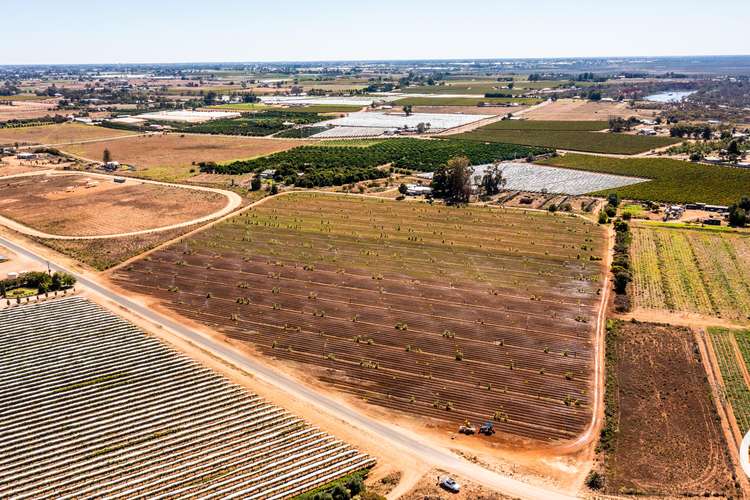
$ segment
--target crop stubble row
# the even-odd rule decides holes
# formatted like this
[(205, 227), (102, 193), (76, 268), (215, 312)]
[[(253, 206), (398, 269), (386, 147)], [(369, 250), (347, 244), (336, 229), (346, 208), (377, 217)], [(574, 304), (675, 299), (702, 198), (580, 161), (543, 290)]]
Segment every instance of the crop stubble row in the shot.
[[(338, 389), (384, 407), (454, 423), (496, 417), (498, 428), (512, 435), (545, 440), (571, 438), (583, 430), (589, 419), (594, 322), (600, 285), (601, 263), (592, 258), (604, 247), (599, 229), (579, 219), (508, 210), (465, 209), (306, 194), (287, 196), (265, 204), (116, 272), (112, 278), (125, 288), (158, 298), (165, 306), (185, 316), (212, 327), (234, 339), (251, 344), (263, 354), (305, 366), (305, 370)], [(455, 244), (442, 243), (446, 236)]]

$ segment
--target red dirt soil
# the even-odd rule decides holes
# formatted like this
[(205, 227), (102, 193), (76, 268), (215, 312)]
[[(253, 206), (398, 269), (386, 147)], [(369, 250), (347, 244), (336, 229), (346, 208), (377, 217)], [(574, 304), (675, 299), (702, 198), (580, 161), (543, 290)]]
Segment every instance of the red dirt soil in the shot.
[(221, 209), (227, 202), (226, 197), (218, 193), (193, 190), (139, 182), (131, 180), (121, 185), (103, 178), (78, 175), (40, 175), (6, 179), (0, 182), (0, 214), (37, 230), (56, 235), (73, 236), (85, 236), (123, 233), (161, 227), (192, 220)]
[(611, 494), (634, 493), (650, 495), (700, 496), (706, 494), (737, 495), (732, 476), (732, 465), (705, 374), (704, 368), (693, 332), (686, 328), (635, 322), (619, 322), (610, 337), (608, 347), (615, 346), (616, 361), (614, 367), (616, 382), (617, 420), (615, 426), (618, 430), (611, 450), (605, 457), (606, 491)]

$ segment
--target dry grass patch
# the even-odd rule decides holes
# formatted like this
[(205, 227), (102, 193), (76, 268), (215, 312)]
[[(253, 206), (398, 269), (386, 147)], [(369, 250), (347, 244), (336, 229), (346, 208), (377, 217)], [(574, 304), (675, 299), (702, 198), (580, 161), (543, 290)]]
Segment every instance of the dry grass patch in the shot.
[(65, 240), (38, 238), (30, 238), (56, 251), (66, 255), (99, 271), (105, 270), (143, 253), (163, 243), (171, 240), (198, 228), (200, 223), (171, 230), (153, 233), (116, 238), (89, 240), (78, 239), (72, 240)]
[(105, 148), (109, 150), (113, 160), (136, 167), (137, 175), (160, 180), (183, 180), (198, 172), (196, 163), (212, 161), (217, 163), (235, 160), (252, 158), (286, 150), (296, 146), (303, 145), (304, 141), (256, 138), (198, 135), (166, 134), (150, 136), (139, 136), (126, 139), (93, 143), (71, 145), (64, 148), (66, 152), (94, 160), (101, 160)]
[(606, 120), (610, 117), (621, 117), (625, 118), (633, 116), (644, 118), (653, 118), (658, 111), (654, 110), (646, 110), (630, 109), (627, 102), (596, 102), (574, 99), (561, 99), (554, 102), (534, 109), (524, 114), (525, 118), (532, 120), (552, 120), (567, 121)]
[[(23, 101), (14, 101), (12, 105), (0, 104), (0, 122), (4, 122), (9, 120), (39, 118), (47, 116), (51, 116), (63, 113), (58, 111), (53, 111), (56, 107), (56, 103), (45, 102)], [(0, 101), (5, 100), (1, 96)]]
[[(0, 144), (13, 144), (17, 143), (23, 145), (52, 144), (62, 144), (80, 141), (94, 140), (131, 135), (135, 132), (124, 131), (76, 123), (66, 123), (62, 124), (46, 125), (41, 126), (0, 129)], [(97, 159), (102, 159), (100, 155)]]

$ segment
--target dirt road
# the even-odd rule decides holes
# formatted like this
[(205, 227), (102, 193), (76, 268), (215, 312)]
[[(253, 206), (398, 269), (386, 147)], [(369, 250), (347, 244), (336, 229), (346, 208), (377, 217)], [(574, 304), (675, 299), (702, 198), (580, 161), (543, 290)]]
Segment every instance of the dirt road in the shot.
[[(483, 468), (458, 457), (449, 450), (420, 441), (418, 436), (411, 435), (389, 424), (376, 420), (296, 382), (287, 376), (274, 370), (235, 350), (226, 344), (219, 342), (166, 317), (102, 284), (99, 279), (78, 273), (71, 273), (77, 277), (79, 284), (94, 293), (133, 313), (182, 339), (193, 343), (208, 352), (267, 383), (312, 406), (384, 441), (408, 454), (436, 467), (454, 472), (466, 478), (513, 497), (535, 499), (569, 499), (574, 497), (543, 486), (536, 486)], [(41, 263), (48, 262), (46, 258), (0, 236), (0, 244), (25, 257)], [(57, 271), (72, 272), (53, 262), (49, 262), (51, 270)]]

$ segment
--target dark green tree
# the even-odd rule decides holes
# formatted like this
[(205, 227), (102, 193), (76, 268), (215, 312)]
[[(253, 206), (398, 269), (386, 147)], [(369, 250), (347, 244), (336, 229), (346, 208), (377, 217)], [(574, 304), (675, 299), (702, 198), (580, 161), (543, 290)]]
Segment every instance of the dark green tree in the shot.
[(745, 227), (747, 224), (747, 211), (737, 205), (731, 205), (729, 212), (729, 225), (733, 227)]
[(439, 167), (434, 173), (432, 186), (434, 191), (435, 196), (444, 198), (450, 202), (459, 203), (468, 203), (471, 193), (471, 172), (469, 159), (464, 156), (451, 158), (445, 165)]
[(482, 193), (487, 196), (492, 196), (498, 194), (505, 185), (506, 185), (507, 181), (502, 175), (502, 171), (499, 162), (495, 162), (491, 167), (488, 167), (482, 177), (480, 185)]
[(209, 91), (205, 94), (204, 99), (204, 103), (207, 105), (211, 105), (215, 103), (216, 101), (217, 96), (216, 92), (212, 91)]

